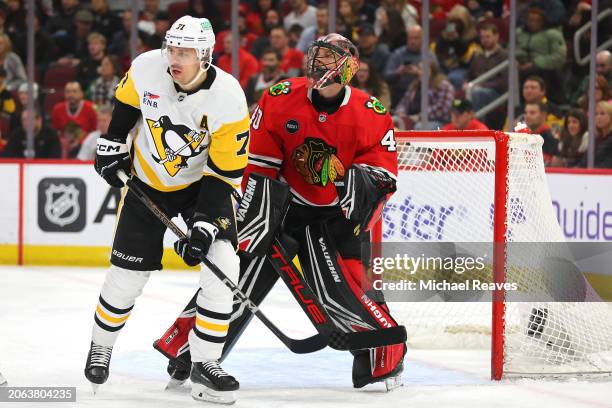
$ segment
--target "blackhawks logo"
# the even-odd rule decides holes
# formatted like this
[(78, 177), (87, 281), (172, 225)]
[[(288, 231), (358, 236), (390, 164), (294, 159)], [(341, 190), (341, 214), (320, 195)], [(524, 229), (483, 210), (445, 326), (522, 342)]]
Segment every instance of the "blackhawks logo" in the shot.
[(288, 81), (285, 81), (278, 83), (269, 88), (269, 94), (272, 96), (277, 96), (290, 93), (290, 87), (291, 83)]
[(367, 109), (372, 109), (375, 113), (383, 115), (388, 111), (386, 109), (378, 99), (372, 96), (370, 96), (370, 98), (366, 101), (365, 105)]
[(149, 119), (146, 120), (149, 129), (153, 138), (157, 156), (153, 155), (155, 162), (163, 165), (170, 176), (174, 176), (183, 168), (188, 167), (188, 159), (196, 156), (202, 153), (208, 146), (210, 142), (210, 138), (206, 122), (207, 121), (203, 120), (203, 131), (199, 131), (193, 130), (186, 126), (181, 124), (173, 124), (168, 116), (162, 116), (157, 121)]
[(345, 170), (343, 165), (336, 155), (337, 149), (330, 146), (320, 139), (310, 137), (305, 139), (304, 143), (297, 147), (294, 151), (292, 157), (293, 163), (298, 173), (310, 184), (322, 186), (326, 186), (329, 182), (333, 182), (337, 179), (343, 178)]

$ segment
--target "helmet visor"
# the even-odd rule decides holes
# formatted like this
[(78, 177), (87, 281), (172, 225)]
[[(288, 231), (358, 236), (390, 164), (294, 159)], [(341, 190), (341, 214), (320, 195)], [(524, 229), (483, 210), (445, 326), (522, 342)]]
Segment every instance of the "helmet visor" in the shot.
[(187, 65), (199, 65), (201, 61), (199, 59), (197, 50), (193, 48), (180, 47), (169, 45), (165, 41), (162, 45), (162, 54), (166, 57), (169, 66), (178, 65), (184, 66)]

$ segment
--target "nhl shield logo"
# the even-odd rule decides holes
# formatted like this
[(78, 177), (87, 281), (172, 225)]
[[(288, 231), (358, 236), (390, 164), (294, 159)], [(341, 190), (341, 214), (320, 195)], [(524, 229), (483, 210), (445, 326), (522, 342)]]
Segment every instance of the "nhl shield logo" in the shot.
[(55, 179), (47, 178), (40, 181), (38, 190), (39, 204), (38, 218), (40, 228), (44, 231), (67, 232), (77, 232), (82, 230), (85, 225), (85, 215), (86, 209), (85, 196), (86, 192), (84, 182), (80, 179), (69, 178), (61, 179)]
[(67, 185), (63, 184), (57, 185), (51, 184), (45, 192), (46, 198), (44, 209), (47, 219), (54, 224), (63, 227), (74, 222), (78, 217), (80, 213), (80, 207), (78, 201), (79, 192), (73, 184)]

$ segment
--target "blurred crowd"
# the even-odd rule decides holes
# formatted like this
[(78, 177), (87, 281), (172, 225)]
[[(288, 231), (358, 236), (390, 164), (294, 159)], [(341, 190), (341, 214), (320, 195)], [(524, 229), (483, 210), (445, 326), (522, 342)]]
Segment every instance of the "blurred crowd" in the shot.
[[(512, 130), (516, 123), (507, 123), (505, 103), (483, 115), (475, 114), (508, 91), (508, 69), (503, 69), (484, 80), (472, 81), (508, 60), (509, 0), (431, 0), (430, 23), (428, 102), (427, 123), (420, 123), (423, 31), (420, 24), (423, 11), (420, 0), (338, 0), (336, 15), (336, 31), (351, 39), (359, 48), (361, 64), (351, 84), (377, 97), (392, 114), (396, 129), (487, 129)], [(199, 0), (177, 1), (143, 0), (138, 17), (138, 33), (131, 33), (132, 11), (121, 9), (127, 1), (110, 4), (108, 0), (35, 0), (35, 58), (34, 111), (35, 157), (93, 159), (97, 135), (106, 132), (111, 117), (114, 88), (131, 63), (130, 37), (135, 34), (138, 53), (161, 47), (165, 32), (177, 18), (185, 14), (210, 19), (217, 35), (214, 64), (231, 73), (232, 36), (229, 27), (231, 1)], [(574, 34), (590, 20), (591, 0), (517, 0), (516, 56), (519, 76), (520, 103), (515, 112), (516, 121), (525, 123), (531, 132), (543, 135), (546, 165), (570, 167), (586, 166), (589, 65), (576, 62), (589, 53), (590, 29), (574, 44)], [(239, 55), (239, 79), (251, 108), (267, 88), (285, 78), (304, 74), (306, 48), (316, 39), (328, 33), (329, 16), (328, 3), (302, 0), (254, 0), (240, 2), (238, 25), (240, 34)], [(24, 157), (28, 94), (25, 64), (28, 57), (25, 0), (0, 0), (0, 157)], [(597, 53), (595, 124), (595, 166), (612, 168), (612, 55), (609, 49)], [(597, 27), (599, 45), (612, 37), (612, 16), (601, 19)], [(600, 11), (612, 8), (612, 0), (599, 0)]]

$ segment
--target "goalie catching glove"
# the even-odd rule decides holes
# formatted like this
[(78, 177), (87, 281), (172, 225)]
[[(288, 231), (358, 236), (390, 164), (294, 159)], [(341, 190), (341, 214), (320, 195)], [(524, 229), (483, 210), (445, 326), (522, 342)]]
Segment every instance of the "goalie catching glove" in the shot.
[(219, 230), (217, 226), (205, 221), (200, 220), (193, 223), (193, 227), (188, 230), (187, 238), (177, 240), (174, 244), (175, 251), (184, 261), (188, 266), (195, 266), (202, 262), (202, 261), (207, 254)]
[(109, 185), (120, 188), (124, 186), (124, 184), (117, 175), (118, 170), (123, 170), (128, 177), (131, 173), (131, 160), (125, 140), (118, 138), (114, 138), (110, 135), (102, 135), (97, 140), (97, 147), (95, 161), (94, 165), (96, 172), (102, 176)]
[(335, 183), (339, 199), (339, 204), (345, 217), (350, 220), (356, 222), (360, 231), (368, 231), (379, 218), (385, 203), (388, 195), (396, 191), (396, 180), (388, 173), (380, 169), (364, 165), (352, 165), (342, 180)]

